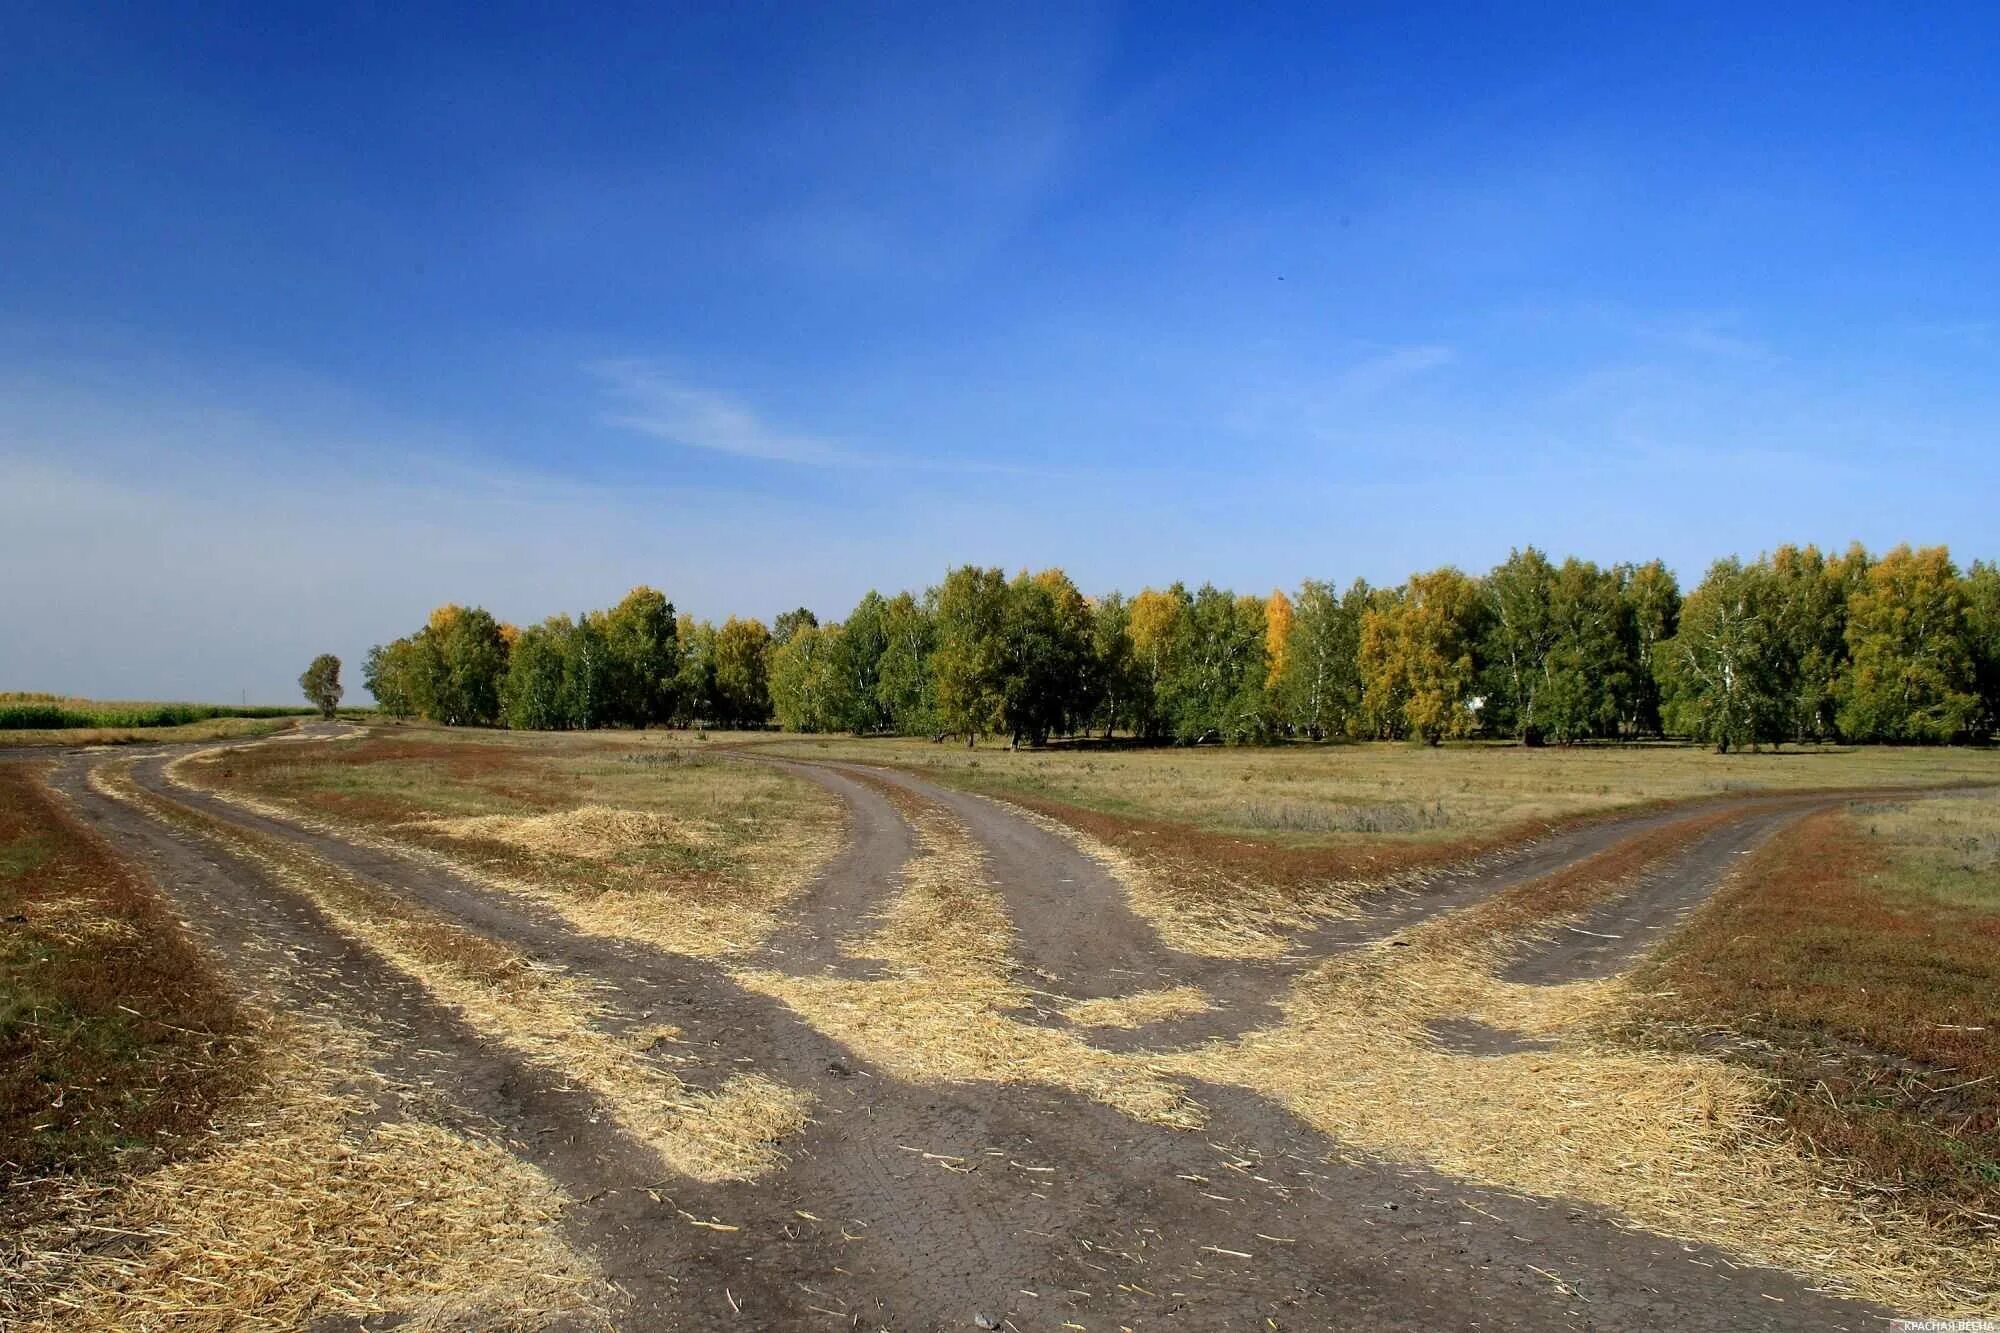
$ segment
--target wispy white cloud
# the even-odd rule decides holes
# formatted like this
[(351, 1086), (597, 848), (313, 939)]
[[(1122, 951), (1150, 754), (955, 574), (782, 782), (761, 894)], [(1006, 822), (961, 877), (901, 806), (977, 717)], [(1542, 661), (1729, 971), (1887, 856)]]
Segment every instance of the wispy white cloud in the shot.
[(602, 423), (633, 431), (686, 447), (753, 459), (828, 467), (868, 465), (872, 460), (827, 439), (774, 426), (745, 405), (726, 396), (683, 383), (650, 364), (632, 359), (593, 363), (588, 369), (601, 381), (619, 405), (602, 416)]
[(1263, 440), (1280, 450), (1302, 442), (1318, 444), (1376, 418), (1405, 402), (1394, 391), (1457, 360), (1455, 348), (1436, 342), (1344, 348), (1346, 358), (1329, 365), (1323, 361), (1301, 362), (1277, 373), (1259, 371), (1235, 399), (1225, 404), (1218, 418), (1219, 427), (1235, 437)]
[(1101, 472), (1025, 465), (981, 458), (855, 448), (831, 436), (776, 425), (744, 400), (687, 382), (653, 362), (636, 358), (595, 362), (586, 367), (615, 402), (597, 418), (601, 424), (632, 431), (679, 446), (748, 459), (831, 469), (874, 469), (907, 473), (1027, 477), (1050, 481), (1107, 475)]

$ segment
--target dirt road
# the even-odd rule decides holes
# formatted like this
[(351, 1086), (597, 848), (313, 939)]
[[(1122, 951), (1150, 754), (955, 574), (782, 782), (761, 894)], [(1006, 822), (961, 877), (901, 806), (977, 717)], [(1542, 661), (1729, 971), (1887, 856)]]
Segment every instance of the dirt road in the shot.
[[(373, 1032), (383, 1073), (426, 1090), (548, 1172), (570, 1193), (572, 1239), (598, 1257), (626, 1296), (613, 1318), (631, 1328), (1145, 1329), (1876, 1329), (1885, 1312), (1818, 1294), (1790, 1274), (1733, 1266), (1726, 1255), (1630, 1229), (1590, 1207), (1488, 1191), (1418, 1167), (1356, 1161), (1261, 1097), (1236, 1089), (1194, 1086), (1210, 1122), (1197, 1132), (1145, 1124), (1070, 1094), (1020, 1084), (911, 1085), (868, 1063), (715, 964), (578, 932), (550, 911), (435, 862), (255, 812), (166, 780), (164, 749), (138, 758), (131, 779), (153, 804), (111, 799), (87, 781), (91, 768), (132, 754), (68, 755), (50, 779), (116, 848), (148, 871), (218, 956), (304, 1008), (329, 1009)], [(1092, 1038), (1122, 1049), (1155, 1049), (1245, 1028), (1312, 959), (1560, 869), (1686, 814), (1654, 814), (1569, 834), (1309, 936), (1279, 964), (1222, 963), (1165, 949), (1114, 879), (1070, 843), (1001, 805), (890, 772), (801, 762), (787, 767), (835, 792), (848, 807), (850, 845), (804, 897), (758, 963), (802, 975), (857, 966), (839, 948), (891, 895), (914, 838), (883, 784), (953, 812), (983, 848), (1015, 929), (1018, 960), (1051, 994), (1092, 999), (1192, 981), (1211, 992), (1214, 1012)], [(814, 1117), (781, 1172), (748, 1184), (662, 1179), (646, 1154), (573, 1089), (508, 1054), (334, 924), (297, 890), (205, 831), (228, 827), (287, 844), (543, 962), (601, 983), (615, 1023), (675, 1025), (699, 1058), (684, 1074), (696, 1087), (750, 1068), (814, 1094)], [(1585, 933), (1520, 963), (1521, 980), (1554, 981), (1615, 968), (1717, 884), (1738, 854), (1815, 802), (1754, 800), (1611, 904)]]

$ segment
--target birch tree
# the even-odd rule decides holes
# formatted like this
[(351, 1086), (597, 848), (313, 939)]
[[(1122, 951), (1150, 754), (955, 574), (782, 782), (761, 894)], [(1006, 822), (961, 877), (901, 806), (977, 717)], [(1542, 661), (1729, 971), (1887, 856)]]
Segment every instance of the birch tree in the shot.
[(1337, 737), (1358, 726), (1361, 689), (1359, 668), (1360, 622), (1371, 594), (1366, 582), (1357, 580), (1343, 599), (1328, 583), (1306, 580), (1291, 603), (1290, 625), (1275, 683), (1278, 708), (1288, 727), (1315, 740)]
[(1772, 670), (1771, 627), (1757, 573), (1733, 557), (1716, 562), (1683, 606), (1675, 636), (1660, 645), (1657, 667), (1668, 728), (1716, 747), (1722, 753), (1781, 736), (1783, 712)]
[(1483, 582), (1489, 627), (1480, 650), (1487, 665), (1487, 713), (1489, 722), (1510, 728), (1518, 738), (1528, 745), (1539, 744), (1544, 726), (1536, 708), (1548, 678), (1548, 656), (1559, 635), (1551, 607), (1557, 573), (1543, 552), (1531, 546), (1510, 552), (1509, 560), (1491, 570)]

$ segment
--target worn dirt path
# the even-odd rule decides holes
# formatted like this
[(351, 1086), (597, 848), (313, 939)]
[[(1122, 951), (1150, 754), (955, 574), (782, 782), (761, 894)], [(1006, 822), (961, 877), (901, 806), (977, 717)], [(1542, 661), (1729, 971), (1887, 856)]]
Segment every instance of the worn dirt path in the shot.
[[(423, 1084), (552, 1174), (575, 1198), (572, 1230), (632, 1296), (616, 1317), (628, 1328), (975, 1328), (981, 1315), (1008, 1328), (1345, 1329), (1876, 1329), (1883, 1312), (1819, 1295), (1791, 1275), (1733, 1266), (1723, 1254), (1627, 1229), (1593, 1208), (1498, 1194), (1416, 1167), (1340, 1161), (1329, 1142), (1251, 1092), (1200, 1085), (1191, 1091), (1212, 1113), (1204, 1131), (1149, 1126), (1067, 1093), (1018, 1085), (916, 1086), (890, 1077), (709, 963), (579, 933), (549, 911), (420, 856), (389, 853), (322, 829), (261, 815), (166, 781), (164, 750), (132, 766), (138, 787), (197, 816), (284, 842), (546, 962), (598, 981), (621, 1023), (671, 1022), (711, 1057), (690, 1081), (751, 1068), (814, 1094), (818, 1104), (785, 1169), (750, 1184), (658, 1180), (650, 1160), (572, 1090), (560, 1091), (331, 924), (308, 901), (211, 839), (89, 789), (86, 770), (131, 753), (68, 757), (53, 778), (111, 843), (146, 869), (224, 959), (278, 966), (288, 1003), (332, 1008), (381, 1032), (384, 1071)], [(912, 791), (957, 813), (988, 852), (1029, 965), (1072, 996), (1116, 995), (1225, 970), (1163, 949), (1111, 879), (1067, 843), (992, 802), (913, 784)], [(888, 897), (912, 843), (908, 824), (869, 784), (838, 773), (810, 774), (848, 802), (851, 842), (774, 942), (769, 956), (801, 974), (845, 965), (837, 943)], [(687, 1225), (681, 1210), (742, 1228), (726, 1234)], [(1243, 985), (1246, 997), (1282, 985), (1287, 969)], [(1497, 879), (1453, 886), (1444, 897), (1491, 892)]]
[[(1214, 1004), (1209, 1012), (1090, 1034), (1091, 1042), (1112, 1050), (1158, 1050), (1239, 1035), (1278, 1021), (1277, 1003), (1302, 972), (1341, 951), (1392, 936), (1428, 920), (1605, 854), (1643, 833), (1730, 815), (1549, 946), (1532, 948), (1506, 972), (1509, 979), (1551, 984), (1610, 973), (1657, 940), (1719, 885), (1737, 861), (1786, 823), (1855, 797), (1855, 793), (1774, 794), (1690, 803), (1591, 822), (1455, 867), (1427, 872), (1411, 886), (1382, 889), (1358, 910), (1297, 932), (1283, 958), (1221, 960), (1169, 948), (1131, 905), (1125, 888), (1097, 862), (1000, 799), (959, 792), (901, 770), (851, 763), (759, 757), (821, 784), (847, 801), (854, 848), (890, 842), (879, 825), (897, 816), (868, 786), (883, 782), (952, 811), (982, 846), (1015, 928), (1017, 958), (1059, 999), (1115, 998), (1175, 985), (1198, 985)], [(849, 910), (885, 897), (894, 880), (889, 860), (876, 860), (858, 875), (838, 863), (822, 876), (807, 900), (807, 914), (824, 931), (867, 932), (866, 914)]]

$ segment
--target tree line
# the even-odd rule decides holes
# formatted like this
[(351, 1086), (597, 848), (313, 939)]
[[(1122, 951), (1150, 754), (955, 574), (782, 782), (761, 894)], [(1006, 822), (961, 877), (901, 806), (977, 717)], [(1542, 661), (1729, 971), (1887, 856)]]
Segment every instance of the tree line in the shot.
[(1722, 748), (1815, 741), (1960, 742), (1988, 739), (2000, 728), (2000, 567), (1980, 561), (1961, 573), (1945, 548), (1897, 548), (1876, 558), (1857, 545), (1839, 555), (1788, 545), (1755, 561), (1719, 560), (1686, 596), (1662, 562), (1605, 566), (1525, 548), (1480, 577), (1444, 566), (1391, 587), (1306, 581), (1293, 593), (1241, 596), (1207, 584), (1086, 597), (1060, 569), (1015, 575), (968, 564), (920, 594), (869, 592), (841, 621), (824, 623), (803, 607), (764, 622), (731, 617), (718, 626), (677, 612), (660, 590), (638, 587), (613, 607), (516, 629), (477, 607), (440, 606), (418, 632), (369, 650), (363, 678), (385, 712), (455, 724), (540, 729), (703, 725), (975, 739), (991, 734), (1034, 745), (1059, 736), (1120, 734), (1155, 743), (1512, 736), (1530, 744), (1679, 735)]

